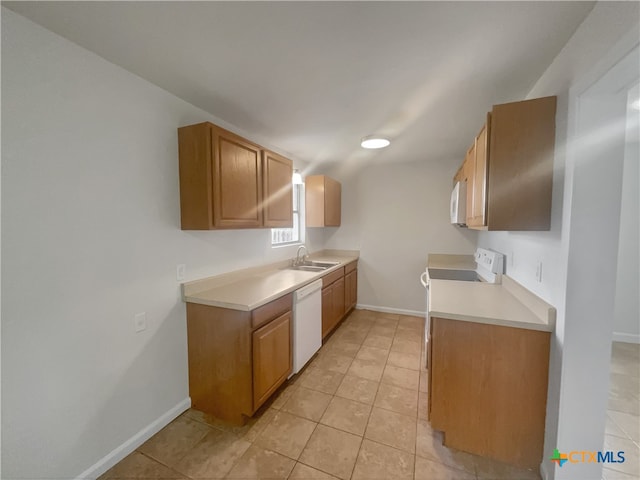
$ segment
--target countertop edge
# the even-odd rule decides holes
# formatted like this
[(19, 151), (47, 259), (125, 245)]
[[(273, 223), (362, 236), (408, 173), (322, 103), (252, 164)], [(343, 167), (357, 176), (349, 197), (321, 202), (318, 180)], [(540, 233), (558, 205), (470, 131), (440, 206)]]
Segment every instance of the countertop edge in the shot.
[(499, 319), (494, 318), (478, 317), (470, 315), (446, 313), (448, 312), (429, 311), (429, 315), (432, 317), (483, 324), (508, 327), (529, 330), (540, 331), (548, 333), (552, 333), (554, 329), (553, 325), (532, 323), (528, 322), (523, 322), (515, 320)]

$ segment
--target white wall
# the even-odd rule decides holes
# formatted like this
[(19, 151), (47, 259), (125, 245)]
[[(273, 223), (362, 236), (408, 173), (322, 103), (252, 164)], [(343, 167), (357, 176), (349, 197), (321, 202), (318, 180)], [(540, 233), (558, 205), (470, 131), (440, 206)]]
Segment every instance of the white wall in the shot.
[(453, 175), (461, 161), (433, 162), (426, 158), (420, 163), (372, 164), (361, 163), (356, 167), (334, 168), (332, 175), (342, 182), (342, 227), (327, 230), (325, 237), (327, 248), (351, 248), (360, 250), (358, 281), (358, 304), (379, 308), (411, 311), (421, 315), (425, 309), (424, 289), (419, 282), (419, 276), (425, 270), (427, 253), (473, 253), (477, 233), (449, 224), (449, 202)]
[[(270, 249), (269, 230), (190, 232), (179, 229), (179, 198), (176, 127), (208, 119), (236, 130), (153, 85), (3, 8), (2, 13), (2, 411), (2, 478), (73, 478), (188, 397), (185, 308), (180, 299), (175, 265), (187, 264), (187, 280), (291, 257), (296, 248)], [(134, 334), (133, 314), (147, 312), (148, 330)], [(317, 234), (311, 234), (312, 249), (322, 247)], [(260, 143), (266, 142), (241, 131)]]
[[(613, 334), (614, 340), (640, 343), (640, 301), (639, 297), (640, 285), (640, 165), (640, 145), (637, 138), (640, 127), (638, 120), (640, 113), (637, 109), (629, 108), (627, 116), (627, 127), (628, 133), (625, 151), (622, 186), (622, 195), (620, 221), (620, 232), (617, 269), (617, 274)], [(636, 85), (634, 93), (629, 96), (628, 104), (639, 98), (640, 85)]]
[[(559, 96), (556, 119), (556, 154), (554, 162), (554, 174), (552, 208), (552, 224), (549, 232), (479, 232), (478, 246), (495, 249), (507, 255), (513, 254), (513, 258), (507, 260), (507, 273), (535, 293), (557, 307), (564, 297), (561, 243), (563, 216), (564, 177), (568, 114), (568, 93), (570, 86), (574, 84), (627, 32), (637, 26), (639, 11), (637, 2), (603, 2), (597, 4), (560, 53), (528, 94), (526, 98), (536, 98), (551, 95)], [(543, 262), (543, 278), (541, 284), (535, 279), (536, 265), (539, 260)]]
[[(579, 82), (619, 40), (635, 30), (637, 38), (639, 11), (637, 2), (602, 2), (597, 4), (554, 61), (529, 93), (528, 99), (549, 95), (558, 95), (558, 109), (556, 119), (556, 147), (551, 228), (549, 232), (520, 233), (516, 232), (482, 232), (479, 236), (478, 246), (492, 248), (512, 256), (513, 264), (507, 260), (507, 272), (518, 281), (556, 307), (558, 312), (555, 335), (552, 342), (544, 453), (542, 467), (548, 477), (552, 478), (556, 472), (547, 461), (554, 448), (577, 448), (573, 445), (558, 445), (559, 439), (580, 439), (575, 434), (580, 428), (560, 411), (561, 394), (569, 375), (562, 376), (565, 335), (565, 300), (567, 293), (567, 272), (569, 229), (569, 215), (572, 200), (569, 192), (565, 191), (565, 161), (569, 115), (569, 88)], [(540, 284), (535, 279), (535, 266), (538, 261), (543, 261), (543, 278)], [(589, 345), (583, 344), (574, 352), (579, 356), (588, 353)], [(592, 384), (592, 388), (603, 390), (605, 382), (600, 384)], [(565, 468), (562, 475), (571, 473)]]

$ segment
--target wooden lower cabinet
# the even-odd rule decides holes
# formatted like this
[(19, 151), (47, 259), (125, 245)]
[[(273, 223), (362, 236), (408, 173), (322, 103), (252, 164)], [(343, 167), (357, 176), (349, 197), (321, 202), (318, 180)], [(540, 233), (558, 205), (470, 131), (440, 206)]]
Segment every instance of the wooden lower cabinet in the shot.
[(292, 333), (292, 312), (288, 312), (263, 327), (253, 332), (253, 399), (254, 405), (261, 405), (286, 379), (292, 370), (292, 351), (291, 347)]
[(343, 317), (345, 313), (345, 283), (344, 277), (334, 282), (333, 287), (333, 293), (332, 291), (333, 299), (332, 312), (333, 322), (334, 326), (338, 324)]
[(432, 428), (444, 432), (444, 445), (522, 467), (538, 468), (542, 460), (547, 392), (550, 333), (545, 332), (432, 317), (430, 325), (428, 387), (429, 410), (428, 415)]
[(345, 269), (346, 274), (345, 275), (345, 310), (348, 311), (356, 307), (357, 301), (357, 269), (355, 269), (355, 265), (353, 270), (349, 271), (349, 265)]
[(345, 267), (326, 275), (323, 279), (322, 300), (322, 335), (324, 339), (355, 306), (357, 302), (357, 260), (349, 264)]
[(292, 294), (288, 294), (255, 310), (249, 312), (191, 303), (187, 303), (187, 335), (188, 345), (189, 391), (193, 408), (211, 414), (220, 419), (237, 424), (243, 424), (269, 397), (286, 379), (292, 371)]
[(322, 290), (321, 303), (322, 301), (322, 336), (323, 338), (327, 336), (329, 332), (333, 329), (334, 325), (333, 320), (333, 285), (326, 286)]

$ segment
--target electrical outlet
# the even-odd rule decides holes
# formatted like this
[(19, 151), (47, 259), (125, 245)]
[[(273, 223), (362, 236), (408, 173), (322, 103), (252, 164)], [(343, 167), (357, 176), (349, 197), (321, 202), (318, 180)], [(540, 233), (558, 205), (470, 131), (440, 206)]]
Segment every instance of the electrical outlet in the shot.
[(136, 333), (138, 333), (145, 330), (147, 327), (146, 312), (141, 312), (143, 313), (139, 313), (134, 316), (134, 324)]
[(184, 264), (178, 264), (176, 270), (176, 277), (178, 282), (184, 281), (186, 276), (186, 265)]
[(539, 283), (543, 282), (542, 281), (542, 275), (543, 265), (541, 261), (540, 260), (537, 264), (536, 271), (536, 278)]

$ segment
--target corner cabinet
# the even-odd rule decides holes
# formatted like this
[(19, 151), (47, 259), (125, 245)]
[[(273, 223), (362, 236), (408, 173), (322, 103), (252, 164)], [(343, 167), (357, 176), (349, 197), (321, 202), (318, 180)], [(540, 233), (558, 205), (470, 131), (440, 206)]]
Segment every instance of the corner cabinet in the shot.
[(187, 303), (187, 335), (188, 345), (189, 391), (193, 407), (223, 420), (236, 424), (243, 424), (273, 393), (288, 377), (292, 371), (292, 294), (288, 294), (250, 312), (191, 303)]
[(340, 226), (341, 222), (341, 184), (337, 181), (325, 175), (314, 175), (305, 177), (305, 201), (306, 227), (317, 227)]
[(553, 166), (555, 139), (556, 96), (536, 99), (493, 106), (484, 125), (469, 148), (462, 167), (457, 171), (454, 181), (463, 180), (467, 182), (467, 226), (474, 229), (506, 231), (541, 231), (550, 229)]
[(181, 229), (188, 230), (255, 228), (278, 226), (292, 226), (292, 213), (291, 204), (292, 188), (291, 184), (292, 162), (233, 133), (206, 122), (178, 128), (181, 217)]

